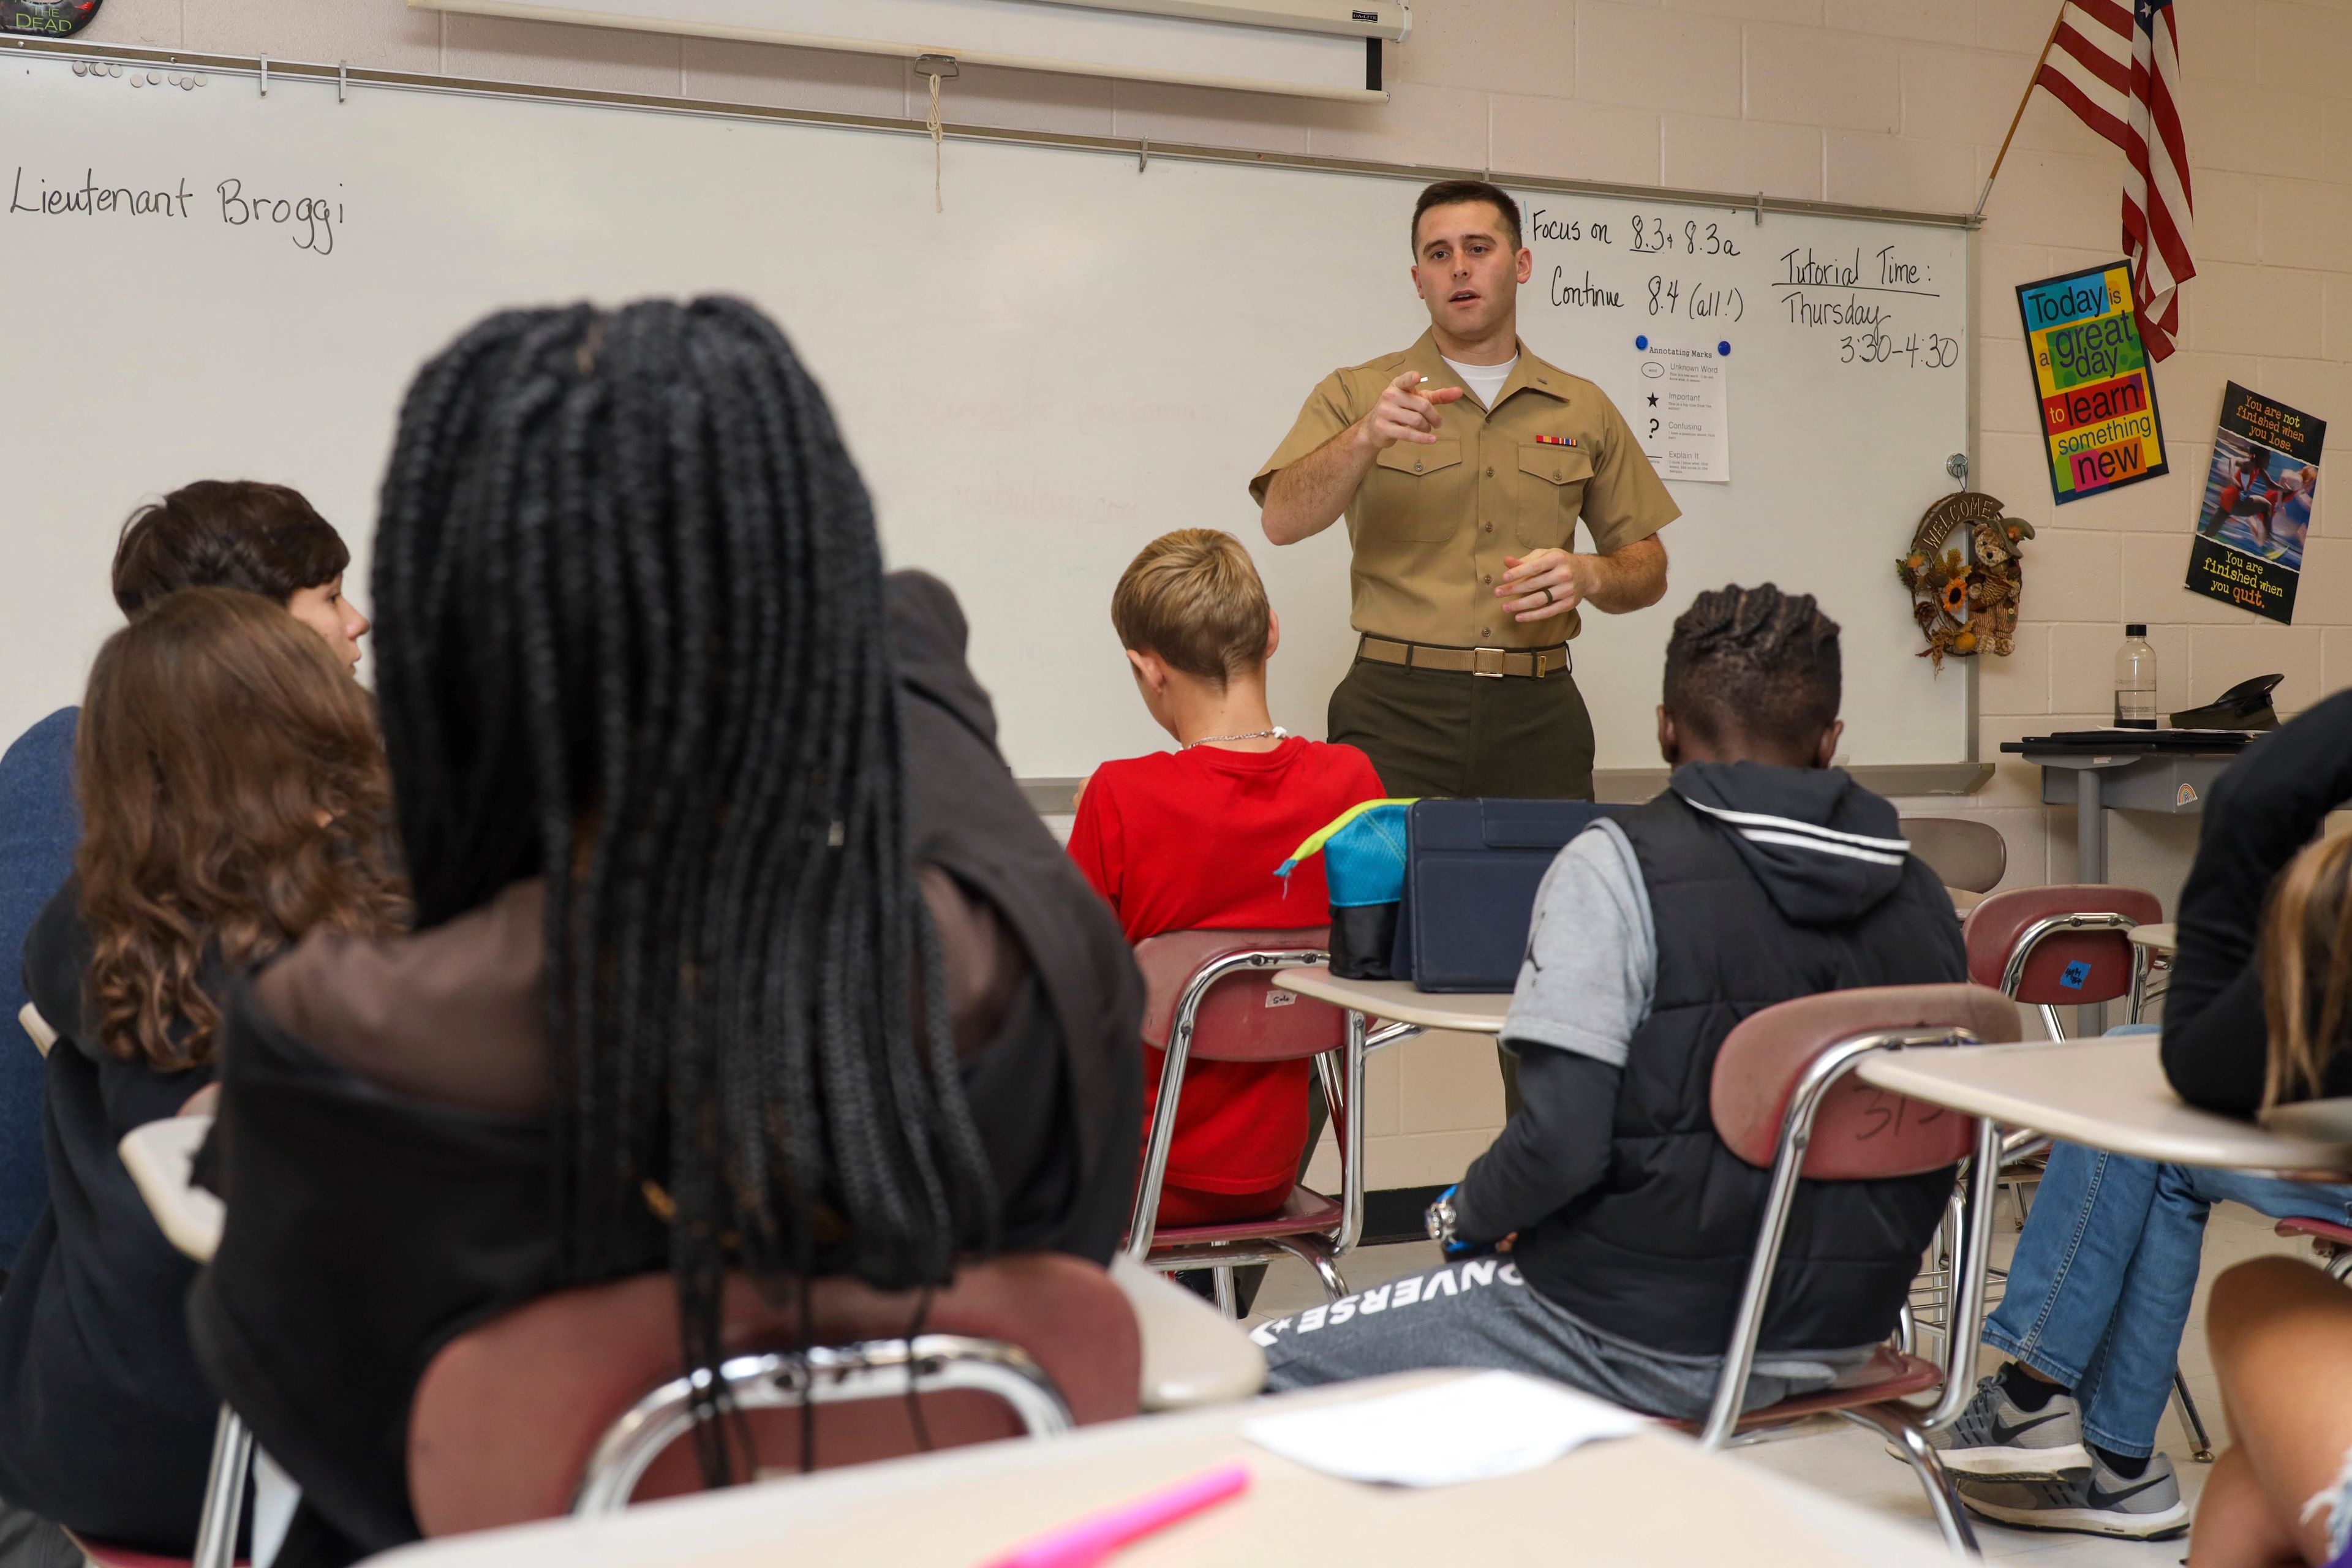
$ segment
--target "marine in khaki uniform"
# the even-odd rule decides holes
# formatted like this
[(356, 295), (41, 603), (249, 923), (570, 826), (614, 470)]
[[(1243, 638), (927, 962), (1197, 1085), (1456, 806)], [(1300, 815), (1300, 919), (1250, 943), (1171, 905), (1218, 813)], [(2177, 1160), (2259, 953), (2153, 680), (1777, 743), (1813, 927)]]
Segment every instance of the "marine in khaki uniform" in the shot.
[[(1433, 184), (1415, 207), (1412, 274), (1433, 325), (1412, 347), (1329, 374), (1310, 394), (1292, 430), (1251, 483), (1268, 538), (1278, 546), (1308, 538), (1345, 515), (1352, 548), (1351, 624), (1360, 637), (1357, 659), (1329, 701), (1328, 737), (1365, 750), (1391, 795), (1591, 798), (1594, 737), (1569, 654), (1583, 605), (1617, 614), (1653, 605), (1665, 590), (1666, 556), (1656, 532), (1679, 513), (1619, 412), (1598, 386), (1535, 357), (1516, 336), (1516, 292), (1532, 268), (1514, 200), (1483, 181)], [(1572, 549), (1580, 517), (1595, 547), (1589, 554)]]

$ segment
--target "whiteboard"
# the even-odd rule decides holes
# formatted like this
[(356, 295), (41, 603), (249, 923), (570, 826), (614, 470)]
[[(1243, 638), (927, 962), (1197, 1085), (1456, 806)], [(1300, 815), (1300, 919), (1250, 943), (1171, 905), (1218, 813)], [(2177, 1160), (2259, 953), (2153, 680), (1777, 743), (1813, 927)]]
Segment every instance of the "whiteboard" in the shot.
[[(731, 290), (780, 320), (829, 395), (875, 496), (888, 558), (946, 578), (971, 619), (971, 662), (997, 701), (1006, 757), (1024, 776), (1067, 776), (1166, 743), (1137, 701), (1108, 617), (1112, 584), (1142, 542), (1176, 526), (1223, 527), (1250, 541), (1286, 628), (1269, 685), (1276, 721), (1320, 735), (1327, 697), (1351, 658), (1344, 529), (1277, 551), (1265, 542), (1245, 487), (1320, 375), (1410, 343), (1427, 321), (1406, 276), (1412, 180), (1363, 174), (1123, 155), (1058, 146), (952, 140), (944, 150), (944, 212), (935, 212), (931, 144), (880, 131), (352, 86), (217, 73), (184, 90), (15, 52), (0, 62), (0, 256), (12, 308), (0, 360), (8, 461), (0, 622), (0, 735), (79, 697), (91, 653), (118, 620), (104, 584), (117, 528), (140, 499), (197, 477), (263, 477), (304, 489), (354, 544), (358, 595), (399, 395), (418, 363), (487, 310), (512, 304)], [(1588, 616), (1575, 652), (1604, 768), (1655, 765), (1653, 711), (1671, 618), (1701, 587), (1768, 579), (1816, 594), (1845, 627), (1847, 757), (1854, 763), (1950, 763), (1970, 752), (1966, 671), (1931, 672), (1892, 567), (1922, 509), (1950, 488), (1944, 459), (1968, 448), (1967, 235), (1950, 228), (1528, 190), (1535, 278), (1522, 291), (1522, 334), (1535, 353), (1607, 386), (1635, 416), (1637, 334), (1727, 342), (1730, 483), (1676, 483), (1667, 601), (1633, 616)], [(114, 188), (168, 194), (158, 205), (73, 195)]]

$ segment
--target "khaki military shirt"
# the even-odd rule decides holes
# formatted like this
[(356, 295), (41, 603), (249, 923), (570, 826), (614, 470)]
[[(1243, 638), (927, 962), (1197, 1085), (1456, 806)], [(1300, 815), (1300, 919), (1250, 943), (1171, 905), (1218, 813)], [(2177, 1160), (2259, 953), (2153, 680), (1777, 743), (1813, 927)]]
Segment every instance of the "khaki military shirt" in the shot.
[[(1540, 647), (1578, 635), (1580, 615), (1520, 624), (1492, 594), (1509, 557), (1540, 547), (1570, 548), (1580, 516), (1598, 552), (1606, 553), (1650, 536), (1680, 514), (1620, 413), (1601, 388), (1535, 357), (1520, 342), (1517, 363), (1490, 411), (1471, 392), (1441, 408), (1435, 445), (1400, 442), (1381, 452), (1345, 511), (1352, 548), (1351, 624), (1360, 633), (1444, 647)], [(1372, 409), (1387, 384), (1409, 369), (1426, 376), (1432, 387), (1463, 387), (1427, 331), (1410, 349), (1330, 374), (1309, 395), (1292, 430), (1250, 484), (1260, 505), (1274, 474), (1324, 445)]]

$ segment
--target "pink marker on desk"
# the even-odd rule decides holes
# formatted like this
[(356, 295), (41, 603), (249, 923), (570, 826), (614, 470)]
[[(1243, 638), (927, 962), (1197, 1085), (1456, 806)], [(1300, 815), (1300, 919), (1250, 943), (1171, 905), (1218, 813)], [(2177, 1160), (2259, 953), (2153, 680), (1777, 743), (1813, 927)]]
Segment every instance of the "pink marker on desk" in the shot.
[(1244, 1464), (1224, 1466), (1058, 1529), (985, 1564), (983, 1568), (1093, 1568), (1121, 1548), (1247, 1489), (1251, 1474)]

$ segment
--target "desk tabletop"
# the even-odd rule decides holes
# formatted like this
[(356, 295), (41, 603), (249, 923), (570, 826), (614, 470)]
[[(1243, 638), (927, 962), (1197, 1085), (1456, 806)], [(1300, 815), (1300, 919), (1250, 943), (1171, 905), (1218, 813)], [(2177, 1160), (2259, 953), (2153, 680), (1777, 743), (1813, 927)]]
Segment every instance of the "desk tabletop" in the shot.
[(2173, 1091), (2161, 1071), (2158, 1036), (2148, 1035), (1967, 1047), (1931, 1047), (1880, 1053), (1865, 1058), (1855, 1072), (1874, 1087), (2084, 1145), (2160, 1162), (2247, 1170), (2352, 1173), (2352, 1131), (2334, 1138), (2289, 1133), (2189, 1107)]
[(1511, 994), (1435, 994), (1421, 992), (1407, 981), (1349, 980), (1334, 977), (1325, 964), (1280, 971), (1273, 982), (1278, 987), (1381, 1019), (1434, 1029), (1499, 1036), (1508, 1010)]
[(2168, 954), (2177, 951), (2177, 925), (2171, 922), (2139, 925), (2134, 928), (2126, 935), (2131, 943)]
[(1244, 1462), (1253, 1474), (1247, 1493), (1120, 1552), (1118, 1568), (1295, 1568), (1304, 1561), (1411, 1568), (1473, 1558), (1490, 1568), (1583, 1562), (1710, 1568), (1725, 1561), (1726, 1534), (1694, 1521), (1695, 1504), (1712, 1521), (1737, 1521), (1737, 1559), (1752, 1568), (1946, 1568), (1950, 1561), (1933, 1538), (1658, 1428), (1585, 1447), (1533, 1471), (1460, 1486), (1423, 1489), (1368, 1486), (1327, 1477), (1255, 1447), (1239, 1434), (1243, 1422), (1288, 1405), (1354, 1402), (1461, 1373), (1423, 1373), (1096, 1426), (1057, 1439), (995, 1443), (651, 1504), (596, 1521), (557, 1521), (404, 1547), (370, 1561), (377, 1568), (771, 1568), (781, 1563), (890, 1564), (890, 1568), (970, 1568), (1055, 1527), (1225, 1463)]
[(214, 1124), (212, 1116), (197, 1115), (167, 1119), (136, 1127), (119, 1142), (120, 1154), (167, 1240), (185, 1255), (201, 1263), (209, 1262), (217, 1247), (225, 1223), (225, 1206), (215, 1194), (190, 1184), (195, 1156)]

